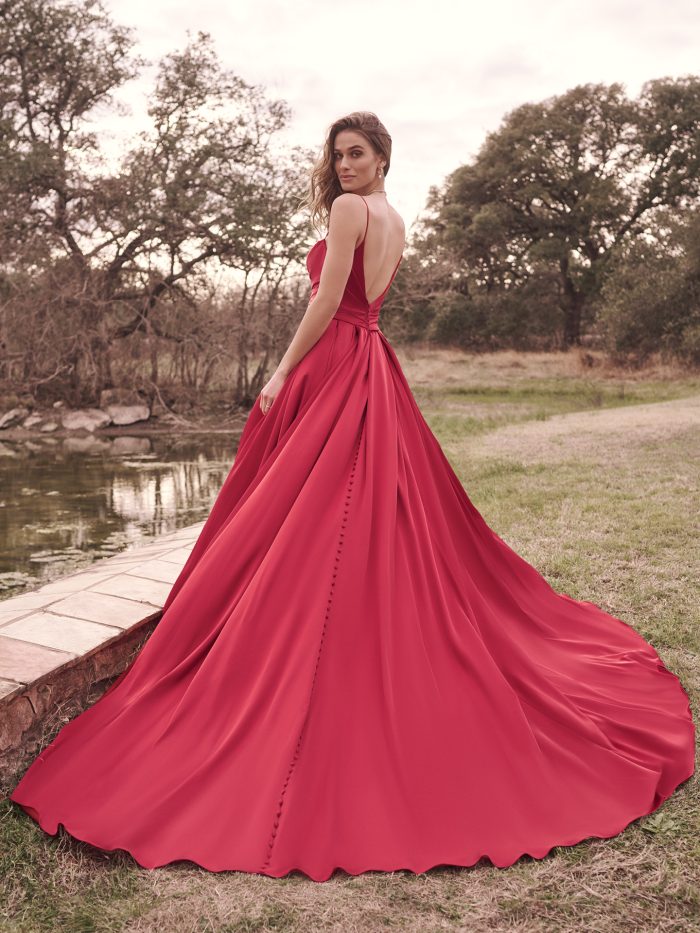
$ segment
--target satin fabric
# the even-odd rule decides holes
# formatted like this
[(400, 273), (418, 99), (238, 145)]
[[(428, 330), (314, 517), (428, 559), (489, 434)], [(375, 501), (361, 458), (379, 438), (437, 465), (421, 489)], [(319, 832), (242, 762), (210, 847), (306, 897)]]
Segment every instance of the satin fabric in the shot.
[[(655, 810), (694, 771), (694, 727), (687, 692), (633, 627), (591, 603), (558, 593), (490, 528), (470, 500), (419, 410), (393, 349), (377, 324), (383, 297), (368, 303), (364, 283), (364, 231), (338, 311), (321, 337), (288, 376), (267, 415), (252, 405), (231, 469), (186, 563), (168, 596), (160, 622), (135, 660), (94, 705), (68, 723), (31, 764), (10, 797), (51, 835), (62, 825), (73, 836), (106, 850), (125, 849), (146, 869), (186, 858), (212, 871), (236, 870), (280, 877), (296, 869), (318, 882), (336, 871), (425, 870), (439, 864), (470, 866), (483, 857), (503, 869), (525, 854), (541, 859), (554, 847), (614, 836), (632, 821)], [(317, 290), (327, 246), (321, 239), (306, 256), (313, 294)]]

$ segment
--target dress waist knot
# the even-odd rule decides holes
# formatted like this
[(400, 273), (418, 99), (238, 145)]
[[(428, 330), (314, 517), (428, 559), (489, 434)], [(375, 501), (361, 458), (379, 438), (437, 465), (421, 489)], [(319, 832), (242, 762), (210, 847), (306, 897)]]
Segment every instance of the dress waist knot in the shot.
[(338, 310), (334, 315), (332, 319), (339, 320), (359, 326), (360, 326), (370, 331), (379, 331), (379, 326), (377, 321), (373, 321), (363, 320), (356, 315), (348, 311)]

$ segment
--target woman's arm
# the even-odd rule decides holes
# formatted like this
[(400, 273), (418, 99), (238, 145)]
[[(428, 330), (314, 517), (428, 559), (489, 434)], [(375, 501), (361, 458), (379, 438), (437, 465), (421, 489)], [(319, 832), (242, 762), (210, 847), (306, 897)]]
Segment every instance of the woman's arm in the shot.
[(267, 411), (281, 388), (288, 374), (318, 341), (329, 325), (340, 304), (352, 267), (356, 246), (365, 229), (366, 209), (359, 196), (349, 191), (338, 196), (332, 203), (329, 216), (329, 231), (326, 240), (326, 252), (317, 292), (310, 302), (286, 351), (273, 375), (260, 393), (260, 404), (263, 412)]
[(285, 376), (305, 356), (326, 330), (341, 301), (351, 270), (357, 242), (364, 230), (366, 210), (358, 195), (348, 192), (338, 196), (332, 203), (329, 218), (329, 231), (326, 241), (326, 252), (317, 292), (310, 302), (294, 336), (276, 370)]

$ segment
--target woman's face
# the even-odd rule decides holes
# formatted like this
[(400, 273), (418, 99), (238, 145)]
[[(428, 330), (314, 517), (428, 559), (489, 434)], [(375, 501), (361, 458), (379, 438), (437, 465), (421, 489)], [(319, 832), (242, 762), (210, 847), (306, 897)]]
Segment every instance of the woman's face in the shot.
[(333, 155), (334, 161), (334, 167), (343, 191), (352, 191), (360, 194), (375, 184), (378, 180), (377, 171), (379, 166), (384, 164), (382, 157), (376, 154), (364, 136), (356, 131), (347, 129), (338, 132), (335, 138)]

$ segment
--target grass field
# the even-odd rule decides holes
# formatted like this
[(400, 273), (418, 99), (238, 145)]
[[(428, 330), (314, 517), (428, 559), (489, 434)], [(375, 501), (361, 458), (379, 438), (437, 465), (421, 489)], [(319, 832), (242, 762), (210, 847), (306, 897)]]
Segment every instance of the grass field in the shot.
[[(397, 351), (415, 396), (471, 498), (489, 524), (558, 590), (596, 603), (634, 626), (652, 644), (688, 690), (696, 723), (700, 715), (700, 659), (698, 517), (700, 513), (700, 377), (659, 367), (632, 374), (583, 364), (578, 354), (490, 354), (474, 357), (451, 351)], [(471, 868), (438, 868), (418, 876), (405, 872), (337, 876), (320, 885), (298, 875), (279, 880), (233, 872), (213, 874), (186, 863), (149, 872), (138, 867), (126, 853), (106, 854), (66, 837), (50, 838), (5, 800), (0, 805), (0, 929), (4, 931), (268, 931), (502, 931), (592, 931), (608, 933), (700, 930), (700, 796), (696, 774), (651, 817), (636, 821), (611, 840), (592, 839), (570, 848), (557, 848), (541, 861), (526, 857), (504, 871), (483, 863)]]

